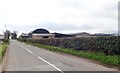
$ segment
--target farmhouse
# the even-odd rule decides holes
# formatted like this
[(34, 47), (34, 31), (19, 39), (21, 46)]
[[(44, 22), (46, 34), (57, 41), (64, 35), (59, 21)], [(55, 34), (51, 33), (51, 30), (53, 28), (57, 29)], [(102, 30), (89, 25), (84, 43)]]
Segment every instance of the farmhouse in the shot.
[(0, 40), (4, 39), (4, 35), (0, 34)]
[(55, 36), (48, 31), (49, 30), (43, 29), (37, 29), (33, 31), (28, 34), (28, 38), (36, 39), (49, 38), (53, 38)]

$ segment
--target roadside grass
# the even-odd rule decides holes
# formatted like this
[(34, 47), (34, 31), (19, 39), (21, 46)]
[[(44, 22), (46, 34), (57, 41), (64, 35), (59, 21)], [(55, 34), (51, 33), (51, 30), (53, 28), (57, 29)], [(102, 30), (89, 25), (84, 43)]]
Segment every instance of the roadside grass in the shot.
[(2, 60), (4, 55), (8, 45), (8, 43), (6, 42), (2, 43), (0, 43), (0, 63)]
[(35, 46), (42, 48), (47, 49), (51, 51), (55, 51), (69, 54), (81, 57), (93, 60), (97, 61), (105, 65), (107, 65), (116, 67), (120, 66), (117, 64), (120, 64), (120, 61), (118, 61), (118, 55), (110, 56), (105, 55), (105, 54), (93, 52), (80, 51), (66, 48), (62, 48), (53, 46), (43, 45), (35, 43), (27, 42), (25, 42), (25, 43)]

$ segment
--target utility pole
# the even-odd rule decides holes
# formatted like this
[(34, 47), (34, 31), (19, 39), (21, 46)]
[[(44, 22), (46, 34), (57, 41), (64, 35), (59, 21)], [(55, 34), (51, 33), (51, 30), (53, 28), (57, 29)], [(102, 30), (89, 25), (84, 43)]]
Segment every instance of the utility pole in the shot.
[(7, 25), (5, 25), (5, 38), (8, 38), (7, 27)]

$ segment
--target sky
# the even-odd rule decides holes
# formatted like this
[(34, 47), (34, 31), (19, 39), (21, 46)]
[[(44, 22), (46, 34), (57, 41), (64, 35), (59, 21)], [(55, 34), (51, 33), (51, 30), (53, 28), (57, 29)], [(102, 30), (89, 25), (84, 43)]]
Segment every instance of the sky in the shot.
[(0, 34), (3, 34), (3, 31), (5, 31), (5, 25), (7, 26), (7, 30), (10, 30), (11, 32), (15, 30), (18, 31), (18, 34), (25, 33), (29, 33), (29, 32), (39, 28), (43, 28), (49, 30), (52, 34), (53, 32), (64, 33), (76, 33), (80, 32), (97, 33), (114, 33), (118, 32), (118, 4), (119, 0), (0, 0)]

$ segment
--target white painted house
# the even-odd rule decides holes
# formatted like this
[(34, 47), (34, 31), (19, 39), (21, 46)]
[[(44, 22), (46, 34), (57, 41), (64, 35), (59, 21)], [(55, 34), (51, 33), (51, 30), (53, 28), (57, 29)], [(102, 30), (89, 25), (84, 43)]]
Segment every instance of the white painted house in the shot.
[(4, 35), (0, 34), (0, 39), (4, 39)]

